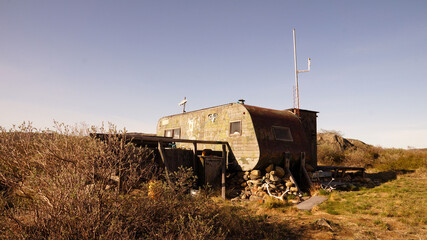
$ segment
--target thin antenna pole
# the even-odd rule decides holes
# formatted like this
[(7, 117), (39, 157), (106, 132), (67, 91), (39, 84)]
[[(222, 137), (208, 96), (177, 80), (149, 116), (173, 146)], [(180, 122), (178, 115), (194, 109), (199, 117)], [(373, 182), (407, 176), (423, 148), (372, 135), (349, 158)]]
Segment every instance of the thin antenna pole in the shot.
[[(295, 84), (296, 90), (295, 88), (296, 94), (296, 101), (297, 105), (295, 110), (294, 108), (294, 110), (298, 117), (299, 115), (299, 94), (298, 77), (297, 63), (296, 46), (296, 41), (295, 28), (293, 28), (293, 39), (294, 55), (295, 73)], [(295, 99), (294, 100), (295, 102)]]
[(293, 28), (293, 38), (294, 54), (295, 72), (295, 88), (294, 103), (295, 101), (295, 94), (296, 96), (296, 102), (297, 104), (296, 109), (294, 106), (294, 112), (297, 116), (301, 115), (299, 113), (300, 108), (299, 99), (299, 94), (298, 77), (298, 73), (307, 72), (309, 72), (311, 67), (311, 60), (309, 57), (307, 62), (308, 66), (307, 70), (298, 70), (297, 68), (297, 64), (296, 45), (296, 41), (295, 28)]
[(296, 109), (296, 105), (295, 98), (296, 97), (295, 94), (295, 86), (293, 86), (293, 109)]

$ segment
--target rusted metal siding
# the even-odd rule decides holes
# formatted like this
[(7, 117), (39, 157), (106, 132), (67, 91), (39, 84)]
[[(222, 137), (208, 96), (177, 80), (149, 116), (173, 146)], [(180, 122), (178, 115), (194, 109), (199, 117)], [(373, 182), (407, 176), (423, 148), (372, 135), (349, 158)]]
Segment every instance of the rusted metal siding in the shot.
[[(181, 128), (181, 139), (205, 140), (222, 141), (227, 141), (232, 149), (232, 153), (239, 165), (244, 170), (249, 170), (254, 168), (258, 161), (260, 152), (255, 132), (250, 115), (244, 105), (236, 103), (233, 103), (224, 105), (176, 115), (164, 117), (159, 120), (157, 128), (157, 136), (164, 136), (164, 130)], [(241, 135), (230, 135), (230, 122), (241, 121)], [(198, 149), (209, 149), (221, 151), (219, 146), (204, 144), (199, 144)], [(190, 148), (191, 146), (185, 143), (179, 143), (177, 147)]]
[[(273, 163), (283, 165), (283, 158), (285, 153), (291, 153), (294, 159), (298, 159), (301, 153), (304, 152), (308, 154), (310, 150), (308, 141), (307, 140), (301, 122), (295, 114), (287, 110), (276, 110), (257, 107), (253, 106), (245, 105), (251, 116), (255, 131), (257, 136), (260, 153), (260, 158), (255, 168), (262, 168), (267, 166), (268, 164)], [(276, 140), (273, 131), (273, 126), (280, 127), (286, 127), (290, 129), (292, 136), (292, 141), (288, 141)]]

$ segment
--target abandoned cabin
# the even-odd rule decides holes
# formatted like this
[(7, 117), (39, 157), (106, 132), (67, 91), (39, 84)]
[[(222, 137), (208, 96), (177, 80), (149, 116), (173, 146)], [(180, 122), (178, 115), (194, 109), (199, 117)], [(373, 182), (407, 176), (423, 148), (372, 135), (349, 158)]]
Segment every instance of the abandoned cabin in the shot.
[[(220, 141), (227, 142), (229, 147), (228, 158), (228, 166), (229, 170), (249, 171), (255, 169), (261, 169), (271, 164), (283, 166), (286, 156), (294, 166), (299, 167), (301, 158), (305, 158), (305, 162), (315, 168), (317, 167), (317, 112), (299, 109), (299, 117), (292, 111), (295, 109), (276, 110), (247, 105), (242, 102), (237, 103), (231, 103), (199, 110), (163, 117), (158, 121), (157, 136), (178, 139), (200, 140), (207, 141)], [(201, 149), (209, 149), (213, 151), (221, 151), (221, 145), (215, 144), (201, 144)], [(193, 144), (176, 141), (176, 148), (191, 149)]]

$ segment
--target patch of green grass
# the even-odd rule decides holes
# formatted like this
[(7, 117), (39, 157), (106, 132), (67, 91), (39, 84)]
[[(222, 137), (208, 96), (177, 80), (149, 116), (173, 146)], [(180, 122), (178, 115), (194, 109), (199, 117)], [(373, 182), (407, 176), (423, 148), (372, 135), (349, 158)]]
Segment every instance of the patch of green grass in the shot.
[(281, 201), (281, 200), (270, 197), (265, 200), (263, 204), (264, 207), (269, 209), (278, 208), (286, 208), (290, 206), (292, 206), (286, 201)]
[(319, 195), (323, 195), (326, 196), (330, 194), (331, 193), (323, 189), (319, 189)]
[[(363, 189), (356, 192), (334, 192), (326, 203), (321, 205), (320, 209), (335, 215), (339, 214), (343, 215), (348, 214), (364, 214), (374, 216), (379, 216), (396, 218), (401, 222), (413, 225), (425, 224), (427, 221), (427, 210), (423, 201), (427, 198), (427, 190), (425, 186), (427, 182), (425, 178), (419, 177), (415, 173), (410, 175), (404, 175), (395, 180), (386, 183), (380, 186), (370, 189)], [(390, 227), (384, 226), (385, 230)]]
[(380, 226), (385, 230), (389, 230), (387, 231), (391, 230), (391, 228), (390, 224), (387, 223), (382, 221), (383, 220), (377, 219), (376, 221), (375, 219), (373, 223), (376, 225)]

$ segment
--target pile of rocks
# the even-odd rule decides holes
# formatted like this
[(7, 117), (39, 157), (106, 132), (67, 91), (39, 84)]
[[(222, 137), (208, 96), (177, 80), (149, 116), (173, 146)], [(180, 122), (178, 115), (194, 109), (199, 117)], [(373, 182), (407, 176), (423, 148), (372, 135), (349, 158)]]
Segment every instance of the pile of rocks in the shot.
[(269, 196), (277, 198), (284, 200), (288, 195), (292, 195), (301, 196), (299, 190), (291, 180), (282, 167), (271, 164), (264, 171), (258, 170), (254, 170), (240, 173), (240, 177), (241, 187), (244, 187), (240, 195), (240, 199), (261, 200)]

